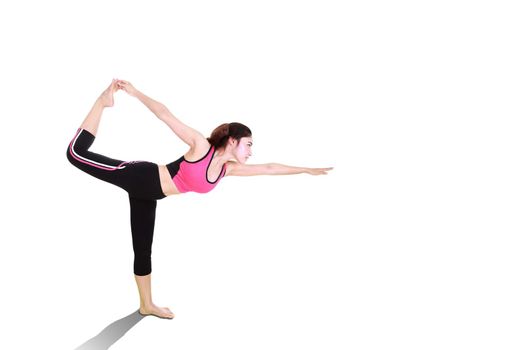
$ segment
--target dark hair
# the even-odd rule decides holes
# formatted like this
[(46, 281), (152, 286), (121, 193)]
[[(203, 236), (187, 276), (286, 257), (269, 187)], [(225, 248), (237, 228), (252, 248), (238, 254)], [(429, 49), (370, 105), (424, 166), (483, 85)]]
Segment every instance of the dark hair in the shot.
[(243, 137), (251, 137), (252, 135), (251, 130), (246, 126), (240, 123), (234, 122), (232, 123), (226, 123), (222, 124), (213, 130), (211, 136), (207, 139), (211, 145), (215, 147), (216, 149), (225, 147), (230, 137), (236, 140), (239, 140)]

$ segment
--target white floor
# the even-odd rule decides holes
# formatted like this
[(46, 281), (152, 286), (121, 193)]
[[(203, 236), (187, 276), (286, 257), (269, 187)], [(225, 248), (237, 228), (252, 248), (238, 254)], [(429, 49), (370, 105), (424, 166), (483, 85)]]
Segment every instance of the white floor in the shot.
[[(524, 349), (524, 249), (523, 83), (523, 15), (513, 2), (485, 3), (458, 1), (433, 5), (411, 2), (300, 2), (286, 0), (255, 3), (245, 1), (148, 3), (148, 8), (127, 2), (72, 4), (66, 1), (32, 2), (0, 6), (0, 29), (4, 54), (0, 68), (2, 165), (0, 191), (3, 204), (0, 243), (2, 321), (1, 349), (215, 349)], [(206, 134), (223, 121), (242, 121), (254, 131), (254, 163), (276, 162), (311, 167), (335, 166), (329, 176), (227, 178), (209, 195), (190, 194), (163, 199), (158, 206), (153, 258), (153, 299), (176, 312), (172, 321), (136, 315), (138, 298), (132, 272), (132, 251), (126, 195), (120, 189), (93, 179), (71, 166), (65, 158), (66, 146), (98, 95), (114, 77), (130, 80), (140, 90), (167, 105), (183, 121)], [(116, 158), (164, 163), (175, 160), (186, 150), (183, 144), (139, 102), (119, 91), (113, 109), (105, 111), (93, 150)]]

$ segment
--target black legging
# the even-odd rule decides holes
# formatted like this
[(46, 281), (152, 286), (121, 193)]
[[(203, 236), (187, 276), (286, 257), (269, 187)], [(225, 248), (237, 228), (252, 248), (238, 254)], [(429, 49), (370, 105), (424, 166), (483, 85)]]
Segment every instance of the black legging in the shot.
[(84, 129), (79, 129), (70, 144), (67, 151), (67, 158), (72, 164), (81, 170), (97, 178), (123, 188), (129, 195), (132, 238), (134, 253), (134, 273), (142, 277), (151, 273), (151, 250), (153, 238), (157, 200), (166, 197), (162, 192), (157, 164), (144, 161), (125, 162), (88, 151), (95, 139), (94, 135)]

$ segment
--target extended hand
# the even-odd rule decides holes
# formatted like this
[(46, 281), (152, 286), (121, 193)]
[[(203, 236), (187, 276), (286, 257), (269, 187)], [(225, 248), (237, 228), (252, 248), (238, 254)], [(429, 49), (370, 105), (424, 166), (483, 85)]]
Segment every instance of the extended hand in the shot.
[(326, 175), (328, 171), (332, 170), (334, 168), (332, 167), (328, 168), (308, 168), (306, 172), (311, 175)]
[(138, 90), (129, 82), (124, 80), (117, 80), (117, 83), (118, 89), (124, 90), (126, 92), (130, 95), (135, 97)]

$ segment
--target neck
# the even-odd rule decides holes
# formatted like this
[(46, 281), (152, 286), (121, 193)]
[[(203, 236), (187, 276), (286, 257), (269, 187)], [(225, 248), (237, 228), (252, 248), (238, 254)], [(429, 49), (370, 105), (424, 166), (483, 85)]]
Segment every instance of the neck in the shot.
[(222, 166), (224, 164), (228, 161), (233, 158), (233, 155), (231, 151), (226, 148), (221, 148), (223, 149), (217, 149), (215, 150), (214, 161), (215, 161)]

